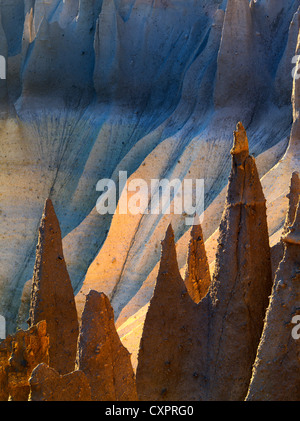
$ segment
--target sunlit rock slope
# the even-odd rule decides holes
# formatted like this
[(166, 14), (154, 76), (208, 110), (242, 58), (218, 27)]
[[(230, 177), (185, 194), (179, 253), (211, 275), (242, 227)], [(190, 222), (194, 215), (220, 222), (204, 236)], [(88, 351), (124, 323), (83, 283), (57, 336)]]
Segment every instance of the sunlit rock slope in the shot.
[[(205, 180), (205, 214), (202, 227), (211, 264), (215, 258), (213, 253), (215, 232), (219, 225), (230, 166), (230, 151), (233, 131), (238, 121), (242, 121), (248, 133), (250, 151), (257, 159), (257, 164), (267, 200), (270, 236), (275, 242), (284, 223), (290, 177), (293, 171), (299, 169), (299, 133), (294, 133), (295, 140), (287, 152), (293, 119), (291, 98), (293, 83), (292, 72), (299, 28), (298, 0), (92, 0), (0, 0), (0, 54), (6, 58), (7, 78), (0, 81), (0, 313), (7, 318), (9, 330), (14, 330), (19, 312), (19, 325), (27, 319), (26, 288), (23, 297), (24, 304), (19, 311), (24, 284), (32, 278), (39, 224), (45, 199), (51, 197), (61, 226), (65, 258), (75, 292), (79, 311), (90, 287), (107, 294), (121, 323), (147, 304), (153, 290), (153, 281), (160, 255), (160, 242), (171, 219), (178, 247), (189, 240), (188, 227), (183, 216), (140, 215), (100, 216), (95, 207), (99, 193), (95, 190), (98, 179), (111, 178), (117, 182), (120, 169), (128, 172), (128, 176), (149, 180), (153, 178), (200, 178)], [(179, 264), (184, 271), (186, 255), (179, 252)]]

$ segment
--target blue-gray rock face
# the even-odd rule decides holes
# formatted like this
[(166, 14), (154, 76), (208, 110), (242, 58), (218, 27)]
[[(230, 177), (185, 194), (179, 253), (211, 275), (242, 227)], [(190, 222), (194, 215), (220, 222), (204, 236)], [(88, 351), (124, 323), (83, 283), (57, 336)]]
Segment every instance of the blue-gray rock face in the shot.
[[(9, 331), (14, 329), (24, 285), (32, 276), (39, 223), (45, 199), (50, 196), (55, 207), (64, 237), (64, 252), (75, 293), (80, 289), (88, 268), (103, 245), (111, 223), (111, 216), (101, 216), (94, 211), (97, 199), (96, 182), (102, 178), (117, 179), (119, 169), (133, 175), (149, 154), (165, 141), (169, 142), (167, 154), (159, 156), (160, 176), (171, 178), (174, 173), (183, 179), (197, 159), (198, 177), (205, 180), (205, 207), (209, 206), (226, 184), (230, 169), (230, 149), (233, 129), (238, 121), (243, 121), (249, 137), (251, 153), (256, 156), (278, 144), (282, 145), (264, 168), (262, 175), (272, 168), (285, 153), (293, 121), (291, 99), (293, 80), (291, 75), (299, 27), (298, 0), (213, 0), (0, 0), (0, 54), (7, 59), (7, 80), (0, 80), (0, 140), (1, 144), (0, 201), (0, 313), (7, 318)], [(112, 301), (117, 315), (137, 291), (159, 259), (159, 253), (148, 250), (147, 265), (139, 274), (139, 281), (128, 285), (125, 271), (116, 295)], [(144, 218), (132, 242), (140, 249), (138, 238), (149, 239), (162, 218), (158, 215), (150, 222)], [(174, 224), (176, 238), (180, 237), (188, 228), (179, 222)], [(132, 272), (129, 258), (126, 270)], [(189, 148), (196, 152), (185, 155)]]

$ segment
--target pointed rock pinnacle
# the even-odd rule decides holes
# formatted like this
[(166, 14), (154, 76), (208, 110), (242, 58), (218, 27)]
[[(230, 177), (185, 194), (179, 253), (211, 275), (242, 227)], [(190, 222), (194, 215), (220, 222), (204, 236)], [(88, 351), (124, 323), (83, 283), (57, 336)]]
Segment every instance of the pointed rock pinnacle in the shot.
[(9, 397), (8, 380), (9, 359), (11, 343), (11, 338), (9, 335), (5, 340), (0, 342), (0, 402), (4, 401), (8, 401)]
[(238, 124), (232, 156), (232, 166), (224, 212), (222, 217), (214, 277), (206, 295), (197, 305), (191, 300), (180, 274), (177, 263), (173, 229), (169, 227), (162, 245), (161, 262), (154, 293), (146, 318), (138, 357), (137, 378), (138, 393), (140, 400), (245, 400), (251, 377), (252, 367), (255, 359), (272, 284), (270, 253), (265, 201), (254, 158), (249, 155), (247, 136), (243, 127)]
[(126, 348), (122, 345), (114, 324), (114, 312), (106, 295), (92, 290), (87, 296), (81, 322), (76, 367), (85, 373), (91, 387), (91, 392), (92, 400), (97, 401), (133, 401), (137, 399), (135, 378), (131, 362), (130, 355)]
[(32, 401), (77, 401), (91, 401), (91, 392), (89, 384), (85, 374), (81, 371), (74, 371), (68, 374), (61, 376), (57, 371), (43, 363), (40, 363), (33, 371), (29, 380), (30, 388), (30, 393), (29, 400)]
[(300, 245), (300, 203), (298, 199), (298, 205), (295, 213), (294, 220), (291, 226), (290, 225), (287, 232), (282, 238), (283, 242), (298, 245)]

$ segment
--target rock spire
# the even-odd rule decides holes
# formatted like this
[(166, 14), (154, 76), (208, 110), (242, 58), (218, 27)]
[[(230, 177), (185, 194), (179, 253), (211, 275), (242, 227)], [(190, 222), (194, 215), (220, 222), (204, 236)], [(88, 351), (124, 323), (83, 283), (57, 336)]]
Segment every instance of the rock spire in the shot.
[(193, 226), (191, 232), (191, 236), (188, 249), (188, 253), (187, 264), (184, 282), (189, 293), (194, 302), (198, 303), (206, 295), (211, 281), (209, 267), (207, 259), (203, 237), (202, 229), (200, 223), (197, 224)]
[(171, 224), (167, 230), (165, 238), (162, 243), (161, 261), (155, 289), (146, 318), (138, 357), (137, 378), (138, 395), (140, 400), (152, 401), (201, 400), (201, 371), (202, 366), (201, 355), (201, 338), (206, 335), (201, 333), (201, 329), (206, 325), (204, 319), (199, 320), (198, 308), (189, 295), (179, 271), (176, 254), (173, 230)]

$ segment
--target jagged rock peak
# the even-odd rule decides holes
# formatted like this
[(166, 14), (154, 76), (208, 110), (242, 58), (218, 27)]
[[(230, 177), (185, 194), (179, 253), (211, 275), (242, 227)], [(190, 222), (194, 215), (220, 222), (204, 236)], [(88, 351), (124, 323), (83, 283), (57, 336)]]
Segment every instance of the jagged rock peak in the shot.
[(234, 131), (234, 140), (233, 147), (231, 150), (231, 154), (233, 155), (237, 155), (243, 152), (245, 152), (248, 156), (249, 154), (249, 147), (247, 134), (245, 129), (242, 123), (240, 122), (239, 122), (236, 127), (236, 131)]
[(205, 248), (201, 224), (199, 223), (192, 226), (191, 232), (191, 236), (188, 249), (187, 265), (186, 269), (185, 278), (184, 282), (189, 293), (194, 302), (198, 303), (206, 295), (211, 281), (209, 269)]
[(292, 225), (295, 219), (297, 207), (299, 201), (300, 195), (300, 182), (299, 173), (295, 171), (292, 175), (291, 180), (289, 194), (288, 193), (287, 197), (289, 200), (289, 206), (287, 214), (283, 231), (283, 236), (287, 234), (291, 225)]
[(75, 362), (79, 329), (73, 290), (72, 286), (65, 262), (63, 253), (61, 233), (59, 224), (51, 199), (46, 199), (45, 206), (39, 230), (39, 234), (33, 278), (29, 318), (29, 322), (31, 326), (42, 320), (46, 320), (47, 324), (47, 328), (50, 338), (50, 365), (60, 373), (63, 374), (73, 371)]
[(206, 296), (196, 305), (187, 293), (178, 268), (173, 230), (170, 225), (162, 245), (161, 263), (155, 289), (146, 318), (138, 358), (137, 379), (138, 395), (141, 400), (174, 400), (179, 399), (194, 400), (245, 400), (251, 376), (251, 371), (263, 326), (263, 322), (272, 286), (272, 278), (266, 210), (266, 204), (254, 158), (249, 155), (247, 135), (242, 124), (238, 124), (234, 139), (234, 150), (232, 154), (232, 165), (224, 211), (220, 227), (220, 234), (214, 276)]
[(131, 362), (130, 355), (126, 348), (122, 345), (114, 324), (114, 313), (109, 300), (105, 294), (91, 290), (87, 296), (84, 310), (82, 315), (76, 364), (77, 368), (85, 373), (90, 383), (91, 389), (92, 400), (101, 401), (132, 401), (137, 399), (135, 378)]
[(286, 243), (288, 243), (300, 245), (300, 203), (298, 200), (298, 204), (293, 223), (289, 230), (287, 234), (283, 236), (282, 240)]
[(4, 401), (8, 401), (9, 397), (8, 382), (8, 371), (9, 365), (8, 361), (10, 353), (10, 351), (11, 337), (7, 337), (4, 341), (0, 342), (0, 402)]
[(2, 345), (0, 352), (0, 385), (1, 387), (0, 400), (21, 401), (27, 401), (29, 396), (30, 388), (28, 382), (32, 371), (39, 363), (49, 363), (49, 336), (47, 333), (47, 326), (44, 320), (25, 331), (20, 330), (13, 336), (8, 336)]
[(234, 136), (233, 147), (231, 151), (232, 159), (232, 167), (230, 175), (224, 213), (226, 213), (226, 208), (232, 206), (243, 204), (244, 205), (254, 205), (260, 203), (264, 205), (266, 201), (264, 196), (257, 169), (255, 159), (252, 155), (249, 155), (249, 151), (248, 140), (246, 131), (241, 123), (238, 123)]
[(29, 401), (91, 401), (91, 392), (89, 384), (85, 374), (81, 371), (74, 371), (62, 376), (57, 371), (43, 363), (40, 363), (33, 371), (29, 380), (30, 388), (30, 392)]

